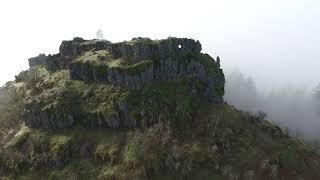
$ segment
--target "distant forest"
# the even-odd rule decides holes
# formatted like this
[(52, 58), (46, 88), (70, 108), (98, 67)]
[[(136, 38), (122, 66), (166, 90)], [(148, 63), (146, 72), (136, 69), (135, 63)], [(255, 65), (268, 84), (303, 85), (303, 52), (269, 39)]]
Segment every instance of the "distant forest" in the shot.
[(254, 114), (263, 112), (267, 115), (266, 119), (275, 123), (289, 131), (291, 135), (312, 139), (319, 138), (320, 132), (318, 131), (320, 126), (320, 84), (311, 91), (309, 91), (301, 87), (288, 86), (280, 88), (275, 88), (269, 92), (262, 92), (260, 91), (252, 77), (245, 75), (238, 69), (226, 74), (226, 81), (225, 90), (226, 88), (225, 100), (230, 104), (240, 109)]

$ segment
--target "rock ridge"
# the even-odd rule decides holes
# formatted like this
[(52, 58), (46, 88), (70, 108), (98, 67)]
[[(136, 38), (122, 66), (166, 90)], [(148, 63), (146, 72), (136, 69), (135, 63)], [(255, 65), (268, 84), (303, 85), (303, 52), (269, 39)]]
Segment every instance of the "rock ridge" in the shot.
[[(161, 82), (176, 83), (187, 80), (190, 84), (184, 90), (189, 99), (183, 104), (173, 101), (171, 102), (173, 107), (186, 108), (183, 116), (189, 117), (192, 113), (190, 101), (195, 95), (209, 103), (219, 104), (223, 103), (224, 87), (225, 80), (223, 72), (220, 66), (220, 58), (214, 59), (207, 54), (201, 53), (201, 42), (186, 38), (169, 38), (161, 40), (152, 40), (148, 38), (134, 38), (129, 41), (115, 43), (105, 40), (87, 40), (77, 37), (70, 41), (63, 41), (60, 46), (58, 54), (47, 56), (43, 54), (29, 59), (29, 64), (31, 68), (45, 67), (48, 77), (43, 79), (50, 79), (51, 74), (58, 74), (62, 71), (68, 71), (67, 76), (63, 76), (62, 86), (58, 88), (52, 87), (29, 100), (21, 117), (27, 126), (49, 129), (62, 129), (71, 127), (80, 122), (87, 127), (96, 127), (119, 128), (124, 127), (135, 128), (142, 124), (154, 124), (147, 121), (142, 123), (132, 113), (138, 113), (139, 118), (144, 118), (142, 114), (148, 115), (152, 122), (158, 121), (156, 116), (161, 113), (144, 109), (134, 110), (132, 97), (126, 95), (120, 97), (114, 89), (120, 88), (127, 94), (143, 91), (145, 86)], [(104, 92), (92, 92), (94, 98), (88, 96), (90, 87), (99, 84), (108, 90)], [(180, 113), (170, 111), (161, 118), (168, 119)], [(156, 107), (165, 105), (155, 102), (142, 102), (146, 104), (150, 104)], [(98, 102), (100, 97), (94, 93), (101, 93), (100, 96), (106, 96), (104, 101)], [(41, 86), (49, 83), (43, 82), (37, 86)], [(172, 94), (173, 99), (180, 94)], [(136, 97), (143, 97), (147, 94), (141, 94)], [(176, 93), (174, 88), (169, 93)], [(69, 94), (73, 99), (64, 95)], [(88, 109), (87, 104), (93, 106)], [(79, 102), (75, 103), (76, 98)]]

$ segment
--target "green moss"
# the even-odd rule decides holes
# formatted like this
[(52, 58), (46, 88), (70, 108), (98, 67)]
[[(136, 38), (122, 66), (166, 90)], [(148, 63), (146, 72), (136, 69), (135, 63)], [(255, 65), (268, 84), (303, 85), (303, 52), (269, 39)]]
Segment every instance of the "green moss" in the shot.
[(60, 70), (58, 71), (53, 72), (55, 73), (50, 73), (50, 75), (46, 76), (44, 76), (40, 83), (39, 82), (38, 86), (44, 89), (50, 89), (56, 87), (63, 87), (70, 75), (69, 74), (69, 70)]
[(97, 164), (90, 160), (86, 159), (75, 159), (68, 164), (68, 165), (61, 169), (56, 169), (49, 171), (48, 175), (48, 179), (52, 180), (67, 179), (84, 179), (82, 180), (89, 179), (94, 179), (97, 177), (99, 169), (97, 166)]
[(23, 126), (15, 135), (13, 139), (9, 142), (8, 146), (14, 148), (19, 148), (25, 143), (29, 136), (31, 132), (31, 130), (25, 126)]
[(31, 109), (37, 107), (40, 109), (33, 109), (40, 111), (48, 116), (50, 116), (53, 114), (56, 119), (62, 122), (66, 122), (69, 125), (71, 120), (69, 115), (80, 110), (81, 101), (82, 101), (81, 97), (84, 91), (85, 87), (84, 83), (79, 81), (67, 81), (61, 86), (55, 87), (51, 89), (44, 91), (37, 96), (33, 97), (37, 101), (30, 101), (30, 105), (26, 107)]
[[(83, 70), (82, 74), (84, 73), (88, 79), (85, 79), (88, 81), (94, 79), (100, 81), (105, 81), (105, 77), (106, 77), (109, 69), (114, 69), (121, 73), (125, 73), (130, 75), (139, 74), (144, 71), (154, 63), (150, 60), (145, 60), (137, 62), (130, 58), (125, 58), (113, 59), (109, 52), (105, 50), (100, 51), (91, 51), (87, 52), (77, 59), (71, 62), (71, 66), (75, 69)], [(80, 79), (84, 75), (78, 75)]]
[(142, 156), (140, 149), (142, 142), (142, 135), (140, 132), (136, 131), (137, 132), (133, 132), (129, 133), (128, 137), (128, 141), (125, 147), (125, 150), (123, 156), (123, 160), (126, 165), (126, 166), (133, 167), (137, 166), (140, 163)]
[(73, 63), (92, 63), (102, 65), (102, 64), (106, 64), (111, 61), (113, 60), (109, 51), (105, 50), (95, 51), (91, 50), (86, 52), (81, 56), (72, 62)]
[(104, 67), (102, 69), (114, 68), (118, 68), (121, 70), (127, 70), (133, 68), (133, 69), (140, 66), (141, 65), (150, 63), (151, 62), (142, 61), (138, 63), (134, 63), (134, 62), (127, 59), (121, 59), (123, 58), (117, 59), (113, 59), (108, 50), (101, 50), (99, 51), (89, 51), (84, 54), (80, 57), (72, 62), (72, 63), (81, 64), (87, 64), (91, 66), (96, 69), (100, 67)]
[(50, 142), (50, 152), (52, 152), (54, 154), (58, 154), (62, 153), (69, 148), (69, 147), (71, 143), (72, 138), (70, 136), (62, 135), (55, 135), (51, 137)]
[(119, 145), (117, 144), (99, 144), (96, 149), (95, 151), (95, 155), (96, 159), (101, 160), (101, 161), (113, 164), (117, 161), (118, 161), (119, 147)]
[(91, 86), (87, 88), (84, 94), (84, 101), (81, 105), (81, 111), (89, 116), (96, 117), (95, 119), (98, 120), (97, 118), (106, 119), (119, 119), (119, 103), (125, 99), (128, 95), (128, 90), (110, 85), (106, 84), (92, 84)]
[(124, 65), (118, 62), (117, 63), (113, 63), (112, 66), (110, 64), (109, 68), (112, 68), (118, 70), (119, 72), (126, 73), (130, 75), (139, 74), (149, 68), (153, 63), (153, 61), (149, 60), (144, 60), (137, 63), (126, 65)]
[(99, 173), (98, 179), (112, 180), (117, 179), (125, 179), (125, 175), (128, 174), (124, 171), (126, 171), (123, 166), (115, 165), (117, 166), (108, 166), (103, 168)]
[(45, 78), (46, 79), (50, 74), (43, 66), (37, 66), (29, 69), (25, 74), (22, 80), (26, 85), (27, 89), (30, 89), (32, 93), (33, 94), (37, 94), (42, 91), (43, 91), (44, 88), (41, 85), (41, 84)]
[(62, 105), (72, 104), (76, 104), (80, 99), (79, 98), (82, 94), (86, 86), (85, 86), (83, 82), (79, 81), (70, 81), (63, 83), (63, 85), (59, 87), (55, 87), (48, 90), (44, 91), (40, 94), (37, 97), (41, 104), (44, 109), (46, 105), (51, 106), (55, 104), (53, 103), (58, 103)]

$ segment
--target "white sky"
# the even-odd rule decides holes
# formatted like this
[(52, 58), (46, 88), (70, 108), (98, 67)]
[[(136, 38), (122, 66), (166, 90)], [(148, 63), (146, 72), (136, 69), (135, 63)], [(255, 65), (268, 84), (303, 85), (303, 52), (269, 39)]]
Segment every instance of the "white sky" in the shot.
[(92, 0), (88, 1), (74, 0), (0, 0), (0, 50), (1, 54), (0, 67), (0, 85), (13, 78), (18, 72), (28, 68), (27, 58), (43, 53), (57, 53), (61, 40), (71, 39), (75, 36), (80, 36), (86, 38), (94, 38), (97, 30), (102, 29), (106, 39), (113, 41), (127, 40), (138, 36), (156, 38), (165, 38), (169, 36), (190, 37), (198, 40), (202, 43), (203, 51), (215, 56), (220, 55), (223, 68), (230, 69), (237, 67), (242, 71), (254, 77), (258, 84), (264, 88), (271, 88), (287, 82), (304, 85), (313, 86), (320, 81), (319, 63), (320, 53), (320, 0), (208, 0), (184, 1), (162, 0), (120, 0), (106, 1)]

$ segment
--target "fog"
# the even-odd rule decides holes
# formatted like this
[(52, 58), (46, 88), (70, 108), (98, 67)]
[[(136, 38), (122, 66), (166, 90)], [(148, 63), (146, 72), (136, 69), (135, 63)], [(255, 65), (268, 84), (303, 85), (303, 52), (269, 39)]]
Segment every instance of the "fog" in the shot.
[[(138, 36), (156, 39), (172, 36), (193, 38), (198, 40), (202, 43), (203, 51), (213, 56), (220, 55), (222, 68), (228, 74), (226, 99), (244, 109), (249, 110), (261, 109), (267, 112), (269, 119), (294, 128), (299, 128), (313, 135), (319, 125), (316, 116), (311, 111), (311, 91), (319, 83), (320, 51), (320, 22), (320, 0), (263, 0), (259, 1), (253, 0), (223, 0), (200, 0), (196, 1), (180, 0), (163, 0), (159, 1), (139, 0), (135, 1), (127, 0), (108, 1), (96, 0), (87, 1), (75, 0), (64, 1), (60, 0), (51, 1), (37, 0), (12, 0), (0, 2), (0, 49), (1, 53), (0, 70), (0, 85), (9, 80), (13, 80), (15, 75), (28, 68), (27, 59), (40, 53), (57, 53), (61, 41), (78, 36), (90, 39), (95, 37), (95, 33), (99, 28), (103, 31), (105, 38), (113, 42), (131, 39)], [(230, 95), (244, 95), (237, 85), (230, 85), (230, 74), (236, 67), (246, 76), (250, 76), (256, 90), (257, 105), (247, 104)]]
[(310, 139), (318, 139), (320, 135), (319, 129), (320, 125), (319, 113), (320, 107), (320, 90), (319, 86), (310, 91), (302, 87), (296, 86), (289, 84), (285, 85), (281, 88), (276, 88), (266, 93), (266, 92), (259, 91), (254, 80), (249, 76), (247, 76), (238, 69), (236, 69), (227, 73), (226, 80), (227, 78), (225, 89), (226, 90), (225, 99), (229, 104), (233, 105), (239, 109), (255, 114), (261, 111), (267, 114), (267, 119), (273, 122), (281, 127), (285, 130), (289, 130), (291, 135)]

